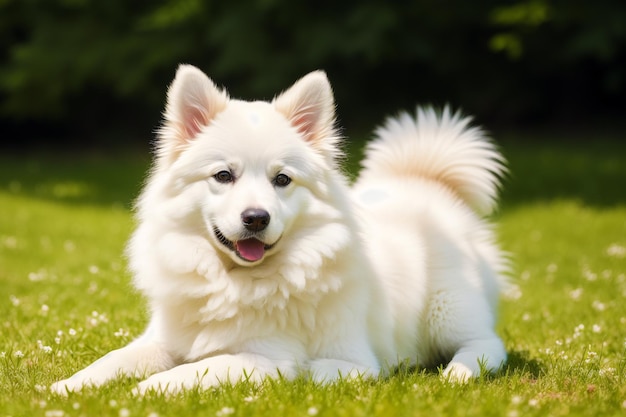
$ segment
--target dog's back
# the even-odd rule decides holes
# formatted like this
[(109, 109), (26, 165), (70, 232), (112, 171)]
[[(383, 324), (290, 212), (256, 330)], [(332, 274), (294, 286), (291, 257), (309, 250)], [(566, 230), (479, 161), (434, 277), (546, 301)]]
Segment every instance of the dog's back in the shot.
[(399, 358), (421, 365), (430, 366), (451, 361), (445, 372), (453, 378), (464, 380), (480, 372), (480, 360), (490, 370), (496, 369), (506, 358), (503, 344), (494, 332), (495, 310), (506, 262), (495, 244), (490, 225), (481, 217), (495, 210), (500, 177), (504, 171), (503, 158), (479, 129), (469, 126), (470, 120), (445, 109), (440, 115), (431, 109), (418, 109), (415, 119), (406, 113), (390, 119), (377, 132), (377, 136), (367, 149), (362, 171), (354, 187), (355, 200), (362, 210), (364, 239), (369, 249), (369, 256), (385, 289), (394, 319), (395, 341)]

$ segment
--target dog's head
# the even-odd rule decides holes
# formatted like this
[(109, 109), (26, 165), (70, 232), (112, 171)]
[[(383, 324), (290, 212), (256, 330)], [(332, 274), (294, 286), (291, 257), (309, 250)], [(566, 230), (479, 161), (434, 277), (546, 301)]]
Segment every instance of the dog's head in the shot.
[(319, 71), (308, 74), (270, 102), (248, 102), (232, 99), (197, 68), (183, 64), (179, 69), (168, 93), (164, 124), (159, 133), (155, 174), (168, 183), (166, 199), (172, 218), (177, 218), (178, 229), (188, 227), (191, 234), (198, 234), (201, 227), (209, 242), (239, 265), (256, 265), (278, 250), (294, 223), (313, 211), (320, 194), (325, 194), (325, 174), (334, 169), (339, 151), (337, 146), (338, 138), (334, 125), (334, 102), (331, 87), (324, 73)]

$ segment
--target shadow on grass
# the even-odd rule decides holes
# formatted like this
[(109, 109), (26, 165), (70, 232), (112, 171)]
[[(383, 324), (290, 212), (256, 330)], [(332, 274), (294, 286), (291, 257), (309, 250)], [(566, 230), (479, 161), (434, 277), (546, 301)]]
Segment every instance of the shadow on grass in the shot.
[(528, 203), (566, 199), (580, 200), (586, 205), (600, 207), (609, 207), (626, 203), (626, 189), (623, 185), (626, 180), (626, 142), (615, 140), (591, 140), (587, 142), (544, 141), (546, 142), (515, 140), (509, 140), (502, 145), (502, 151), (507, 159), (510, 173), (504, 181), (502, 195), (502, 207), (506, 208)]
[[(535, 359), (531, 358), (527, 351), (509, 351), (507, 361), (501, 369), (494, 373), (485, 370), (481, 371), (480, 380), (493, 380), (510, 377), (515, 375), (523, 377), (526, 380), (534, 381), (543, 375), (545, 371), (540, 362)], [(394, 367), (390, 374), (392, 376), (405, 376), (409, 374), (418, 374), (426, 376), (433, 376), (437, 377), (442, 374), (444, 368), (446, 367), (447, 361), (445, 361), (440, 364), (427, 367), (422, 367), (405, 364)]]
[(537, 379), (546, 372), (539, 361), (530, 357), (529, 353), (525, 351), (510, 351), (508, 354), (508, 358), (507, 362), (498, 374), (503, 376), (514, 375), (525, 375), (533, 380)]
[(10, 156), (0, 154), (0, 192), (6, 192), (13, 195), (46, 200), (67, 204), (112, 206), (113, 205), (130, 208), (138, 194), (150, 165), (150, 152), (143, 154), (137, 151), (113, 153), (39, 153)]
[[(623, 185), (626, 180), (626, 141), (592, 138), (588, 141), (577, 140), (572, 142), (550, 139), (543, 141), (536, 137), (531, 140), (521, 138), (505, 138), (499, 145), (508, 162), (510, 173), (504, 181), (501, 204), (504, 209), (539, 201), (551, 201), (557, 199), (580, 199), (585, 205), (604, 207), (626, 204), (626, 189)], [(152, 154), (147, 150), (116, 150), (102, 152), (46, 153), (41, 151), (19, 155), (0, 154), (0, 191), (71, 204), (96, 204), (108, 206), (114, 204), (130, 207), (138, 194), (149, 167)], [(363, 141), (346, 141), (348, 157), (344, 164), (351, 175), (358, 169), (358, 160), (362, 154)]]

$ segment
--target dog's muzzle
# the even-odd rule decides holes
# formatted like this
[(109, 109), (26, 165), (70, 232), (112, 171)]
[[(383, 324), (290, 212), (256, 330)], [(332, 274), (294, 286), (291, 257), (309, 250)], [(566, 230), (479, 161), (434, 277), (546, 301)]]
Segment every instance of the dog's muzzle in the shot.
[(241, 214), (241, 221), (243, 226), (248, 233), (238, 240), (232, 241), (225, 237), (218, 227), (213, 227), (214, 234), (218, 241), (230, 250), (234, 252), (239, 258), (249, 262), (255, 262), (261, 260), (264, 256), (266, 251), (272, 249), (279, 239), (272, 244), (267, 244), (260, 239), (258, 234), (267, 228), (270, 222), (270, 215), (266, 210), (257, 208), (250, 208), (245, 210)]

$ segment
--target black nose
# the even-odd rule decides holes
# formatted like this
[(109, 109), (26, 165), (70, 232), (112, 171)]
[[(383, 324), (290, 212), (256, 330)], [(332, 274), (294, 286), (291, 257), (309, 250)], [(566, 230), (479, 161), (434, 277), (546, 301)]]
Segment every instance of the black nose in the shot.
[(268, 212), (262, 209), (253, 208), (247, 209), (241, 213), (241, 219), (244, 226), (247, 230), (255, 232), (261, 231), (265, 229), (268, 225), (270, 221), (270, 216)]

